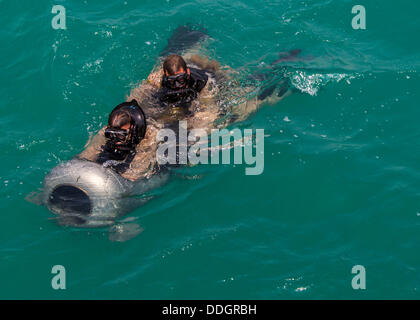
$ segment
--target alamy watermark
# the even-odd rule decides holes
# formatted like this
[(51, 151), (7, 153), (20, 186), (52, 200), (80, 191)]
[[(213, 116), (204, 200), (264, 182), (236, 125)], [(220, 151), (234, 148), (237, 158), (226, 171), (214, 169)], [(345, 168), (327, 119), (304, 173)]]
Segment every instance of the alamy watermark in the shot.
[[(260, 175), (264, 170), (264, 129), (256, 129), (255, 132), (251, 129), (245, 129), (242, 134), (241, 130), (237, 129), (228, 130), (226, 129), (212, 129), (210, 135), (210, 141), (208, 133), (205, 129), (197, 129), (187, 130), (187, 121), (179, 121), (178, 132), (168, 128), (159, 130), (157, 137), (157, 142), (161, 142), (156, 153), (158, 163), (162, 165), (169, 164), (190, 164), (194, 165), (199, 164), (232, 164), (231, 153), (233, 148), (233, 164), (246, 164), (254, 167), (248, 167), (244, 170), (246, 175)], [(220, 159), (220, 150), (221, 152), (221, 162)]]
[(366, 271), (364, 266), (360, 265), (354, 265), (352, 269), (351, 273), (356, 275), (352, 278), (352, 282), (351, 282), (353, 290), (365, 290), (366, 288)]
[(51, 285), (54, 290), (65, 290), (66, 288), (66, 271), (63, 265), (54, 265), (52, 268), (51, 273), (56, 275), (52, 278), (51, 283)]
[(59, 29), (66, 29), (66, 10), (64, 6), (60, 5), (54, 5), (52, 8), (51, 13), (56, 15), (52, 18), (51, 23), (52, 28), (56, 30)]
[(353, 14), (357, 14), (353, 17), (351, 24), (352, 24), (352, 28), (356, 30), (360, 29), (365, 30), (366, 28), (366, 10), (364, 6), (362, 5), (355, 5), (354, 7), (353, 5), (352, 12)]

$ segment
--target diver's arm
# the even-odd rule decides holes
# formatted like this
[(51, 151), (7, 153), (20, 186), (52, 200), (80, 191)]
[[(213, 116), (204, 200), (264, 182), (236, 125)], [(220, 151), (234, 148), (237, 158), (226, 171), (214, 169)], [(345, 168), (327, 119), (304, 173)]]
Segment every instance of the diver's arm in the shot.
[(199, 93), (206, 85), (208, 80), (208, 76), (206, 74), (203, 70), (196, 69), (194, 68), (190, 68), (191, 76), (191, 77), (193, 80), (193, 89), (197, 92)]
[(130, 93), (127, 97), (126, 101), (130, 101), (134, 99), (139, 102), (143, 101), (149, 98), (151, 93), (161, 88), (162, 75), (163, 73), (161, 66), (156, 66), (151, 72), (148, 76), (146, 80), (144, 80), (136, 87), (132, 89)]
[[(220, 98), (219, 96), (221, 88), (228, 79), (231, 79), (232, 74), (232, 70), (229, 66), (220, 67), (219, 62), (200, 55), (192, 55), (188, 60), (188, 62), (193, 64), (201, 69), (199, 71), (204, 73), (205, 77), (201, 83), (203, 86), (200, 90), (198, 97), (198, 107), (187, 120), (189, 130), (197, 128), (204, 129), (209, 133), (213, 129), (219, 127), (220, 123), (216, 125), (216, 121), (220, 118), (220, 113), (223, 111), (219, 102)], [(210, 78), (201, 70), (204, 70), (210, 74)]]
[(151, 91), (149, 90), (157, 89), (155, 85), (150, 83), (148, 80), (144, 80), (138, 87), (133, 88), (128, 96), (127, 95), (126, 101), (130, 101), (134, 99), (141, 102), (149, 97)]
[(191, 63), (195, 65), (202, 70), (209, 71), (207, 72), (217, 73), (220, 69), (220, 64), (219, 62), (215, 60), (211, 60), (207, 57), (193, 53), (185, 53), (184, 58), (187, 63)]
[(90, 142), (88, 140), (87, 146), (77, 157), (81, 159), (84, 159), (90, 161), (96, 161), (101, 151), (102, 153), (102, 148), (105, 144), (106, 140), (104, 133), (105, 127), (104, 127), (92, 138)]
[(208, 133), (210, 133), (212, 129), (216, 128), (215, 123), (215, 122), (218, 118), (218, 114), (217, 113), (212, 111), (210, 105), (209, 108), (202, 111), (198, 111), (194, 112), (192, 116), (189, 117), (185, 120), (187, 120), (188, 130), (197, 129), (203, 129)]
[(129, 168), (123, 173), (121, 175), (123, 178), (134, 181), (143, 178), (149, 178), (153, 174), (153, 170), (157, 162), (157, 155), (156, 157), (157, 145), (156, 137), (157, 135), (157, 129), (151, 126), (148, 126), (145, 137), (143, 139), (136, 147), (136, 154), (130, 164)]

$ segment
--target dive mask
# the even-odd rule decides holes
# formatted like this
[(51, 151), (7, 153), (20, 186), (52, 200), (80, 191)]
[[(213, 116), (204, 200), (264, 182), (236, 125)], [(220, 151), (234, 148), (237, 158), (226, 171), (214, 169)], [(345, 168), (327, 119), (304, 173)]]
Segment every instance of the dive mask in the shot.
[(130, 133), (130, 130), (126, 130), (118, 128), (110, 127), (109, 127), (105, 129), (105, 136), (106, 138), (118, 143), (119, 142), (121, 143), (126, 142), (128, 137)]
[(182, 73), (170, 76), (164, 76), (162, 81), (162, 85), (170, 89), (179, 89), (183, 88), (187, 85), (189, 78), (189, 74), (185, 72), (186, 73)]

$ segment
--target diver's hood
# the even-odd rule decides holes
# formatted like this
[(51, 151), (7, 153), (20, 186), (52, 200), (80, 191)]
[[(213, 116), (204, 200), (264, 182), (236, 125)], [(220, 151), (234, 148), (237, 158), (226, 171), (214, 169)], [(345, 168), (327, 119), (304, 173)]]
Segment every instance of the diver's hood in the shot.
[(111, 118), (114, 113), (119, 110), (128, 112), (132, 119), (133, 128), (132, 129), (130, 142), (135, 145), (139, 143), (144, 137), (146, 132), (147, 125), (146, 121), (146, 117), (143, 111), (136, 100), (134, 99), (129, 102), (125, 102), (120, 104), (114, 108), (110, 115)]

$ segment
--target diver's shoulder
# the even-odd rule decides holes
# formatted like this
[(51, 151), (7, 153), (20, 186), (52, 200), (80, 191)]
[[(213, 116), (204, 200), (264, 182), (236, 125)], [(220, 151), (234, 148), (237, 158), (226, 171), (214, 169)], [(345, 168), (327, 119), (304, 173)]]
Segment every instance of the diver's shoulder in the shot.
[(161, 88), (162, 76), (162, 69), (154, 69), (149, 75), (145, 81), (145, 84), (148, 84), (156, 88)]

